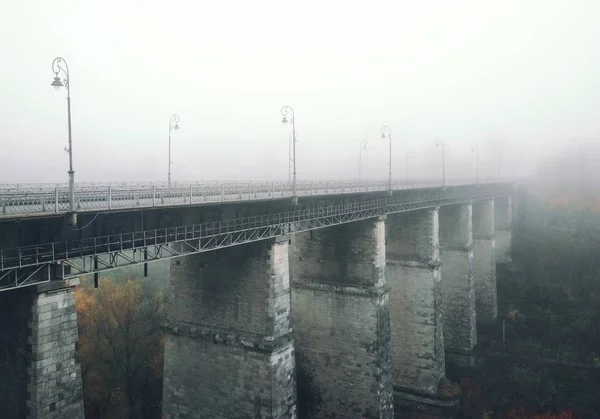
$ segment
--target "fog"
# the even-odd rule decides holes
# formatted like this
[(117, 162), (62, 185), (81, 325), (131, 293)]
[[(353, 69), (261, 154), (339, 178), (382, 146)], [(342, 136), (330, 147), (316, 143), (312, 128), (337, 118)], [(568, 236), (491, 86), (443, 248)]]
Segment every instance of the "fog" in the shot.
[(170, 2), (60, 0), (51, 2), (22, 0), (4, 3), (0, 21), (0, 147), (1, 153), (0, 182), (64, 182), (68, 166), (66, 92), (52, 89), (52, 59), (63, 56), (69, 64), (72, 101), (74, 166), (76, 182), (167, 180), (168, 122), (173, 112), (181, 116), (180, 130), (172, 134), (173, 180), (288, 179), (288, 137), (291, 127), (282, 125), (280, 110), (284, 104), (294, 108), (298, 133), (297, 154), (298, 179), (357, 178), (360, 140), (370, 141), (363, 155), (363, 178), (387, 178), (388, 143), (380, 138), (381, 124), (392, 127), (394, 179), (404, 179), (406, 151), (411, 151), (408, 177), (441, 177), (441, 154), (435, 139), (442, 136), (446, 144), (447, 178), (475, 176), (473, 145), (480, 149), (480, 178), (497, 176), (499, 157), (502, 177), (529, 174), (540, 160), (568, 148), (575, 141), (593, 142), (600, 130), (599, 57), (596, 51), (600, 41), (600, 4), (597, 0), (553, 1), (383, 1), (355, 2), (305, 0), (301, 2), (264, 1)]

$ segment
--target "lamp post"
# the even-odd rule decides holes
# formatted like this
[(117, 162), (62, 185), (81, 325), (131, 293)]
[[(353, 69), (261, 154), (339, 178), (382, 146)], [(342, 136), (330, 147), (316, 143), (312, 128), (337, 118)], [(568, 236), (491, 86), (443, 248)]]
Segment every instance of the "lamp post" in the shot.
[(286, 105), (281, 108), (281, 113), (283, 117), (282, 122), (284, 125), (291, 121), (292, 127), (292, 158), (293, 166), (292, 189), (292, 204), (295, 205), (297, 204), (298, 200), (296, 193), (296, 140), (297, 142), (295, 123), (295, 117), (294, 112), (292, 108)]
[(441, 147), (442, 155), (442, 167), (443, 185), (444, 189), (446, 187), (446, 183), (445, 164), (445, 143), (443, 138), (439, 137), (438, 136), (436, 143), (436, 147)]
[(360, 143), (359, 154), (359, 181), (363, 180), (362, 179), (362, 153), (366, 148), (368, 143), (366, 140), (362, 140)]
[[(54, 79), (51, 84), (58, 92), (61, 87), (65, 87), (67, 91), (67, 101), (68, 123), (68, 149), (66, 150), (69, 154), (69, 168), (68, 172), (69, 186), (69, 212), (74, 213), (74, 175), (73, 164), (72, 141), (71, 116), (70, 77), (67, 61), (60, 57), (56, 57), (52, 63), (52, 70), (55, 75)], [(61, 81), (60, 73), (64, 73), (64, 77)]]
[(172, 162), (171, 157), (171, 134), (174, 129), (176, 131), (180, 129), (179, 124), (180, 117), (176, 114), (174, 114), (170, 117), (169, 124), (169, 139), (168, 162), (168, 185), (171, 186), (171, 166)]
[(479, 150), (477, 147), (473, 146), (472, 145), (471, 151), (476, 153), (476, 185), (479, 186)]
[[(294, 133), (290, 131), (289, 136), (288, 159), (288, 183), (291, 183), (292, 165), (292, 152)], [(296, 141), (298, 141), (298, 134), (296, 131)]]
[(290, 132), (288, 138), (289, 139), (288, 144), (288, 183), (291, 183), (292, 167), (292, 156), (293, 132)]
[(389, 140), (389, 168), (388, 189), (388, 195), (392, 196), (392, 140), (391, 129), (389, 126), (385, 125), (381, 127), (381, 138), (384, 139), (387, 137)]

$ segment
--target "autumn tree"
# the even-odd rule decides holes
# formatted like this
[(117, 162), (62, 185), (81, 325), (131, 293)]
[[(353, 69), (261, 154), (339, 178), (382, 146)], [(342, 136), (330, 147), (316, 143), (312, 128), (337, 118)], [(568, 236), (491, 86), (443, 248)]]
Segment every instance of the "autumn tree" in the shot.
[(575, 415), (569, 411), (564, 411), (560, 413), (555, 414), (549, 413), (534, 413), (527, 410), (523, 408), (519, 408), (508, 413), (508, 419), (578, 419)]
[(86, 410), (86, 418), (91, 419), (100, 418), (109, 419), (126, 418), (131, 419), (159, 417), (162, 386), (162, 363), (164, 342), (160, 327), (164, 314), (163, 294), (145, 290), (140, 280), (125, 279), (121, 280), (104, 279), (98, 289), (79, 287), (77, 291), (77, 307), (80, 335), (80, 352)]

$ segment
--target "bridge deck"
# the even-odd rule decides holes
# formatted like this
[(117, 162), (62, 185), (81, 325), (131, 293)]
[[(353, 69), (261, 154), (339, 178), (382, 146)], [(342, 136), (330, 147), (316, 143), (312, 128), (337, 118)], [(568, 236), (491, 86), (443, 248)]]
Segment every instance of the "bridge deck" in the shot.
[[(221, 183), (178, 185), (172, 187), (162, 184), (132, 184), (79, 186), (75, 188), (75, 211), (80, 212), (97, 212), (104, 211), (221, 203), (244, 202), (284, 199), (292, 196), (291, 185), (287, 182), (250, 182), (246, 183)], [(69, 206), (68, 187), (62, 186), (53, 187), (40, 185), (24, 187), (11, 186), (0, 186), (0, 219), (44, 216), (67, 213)], [(388, 183), (384, 181), (320, 181), (318, 182), (298, 182), (296, 190), (298, 198), (383, 191), (388, 190)], [(441, 183), (393, 182), (392, 190), (436, 188), (444, 187)], [(467, 186), (470, 182), (452, 182), (446, 186)]]

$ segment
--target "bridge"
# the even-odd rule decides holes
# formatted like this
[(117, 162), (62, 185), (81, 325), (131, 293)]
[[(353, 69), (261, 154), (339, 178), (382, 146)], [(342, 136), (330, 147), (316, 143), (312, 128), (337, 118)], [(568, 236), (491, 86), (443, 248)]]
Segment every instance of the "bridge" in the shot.
[(456, 395), (444, 394), (446, 364), (471, 365), (479, 328), (493, 323), (497, 315), (495, 265), (509, 259), (512, 183), (444, 183), (327, 181), (296, 183), (295, 196), (288, 182), (141, 184), (80, 184), (74, 188), (74, 215), (70, 210), (70, 192), (66, 185), (0, 185), (0, 299), (3, 309), (0, 326), (5, 355), (0, 357), (0, 368), (7, 378), (0, 386), (0, 405), (9, 417), (83, 418), (81, 374), (77, 354), (77, 325), (73, 291), (79, 277), (141, 264), (146, 274), (156, 260), (172, 260), (164, 367), (163, 415), (170, 418), (213, 417), (249, 417), (292, 418), (297, 416), (297, 387), (308, 388), (318, 396), (313, 417), (345, 417), (392, 418), (394, 402), (415, 403), (433, 408), (451, 407), (458, 402)]

